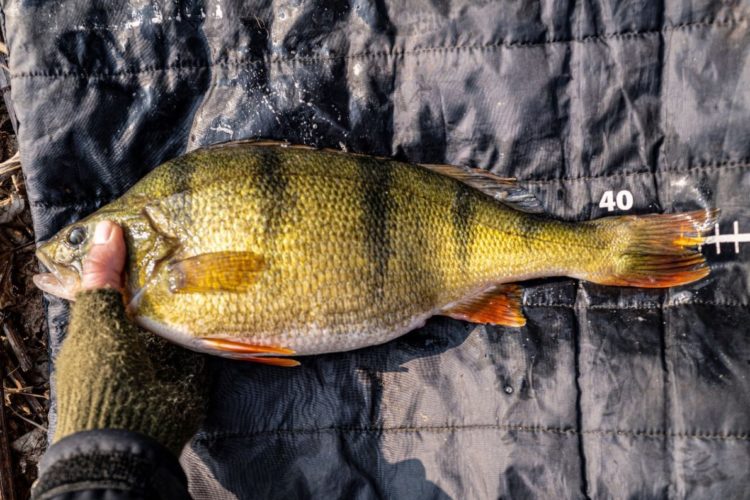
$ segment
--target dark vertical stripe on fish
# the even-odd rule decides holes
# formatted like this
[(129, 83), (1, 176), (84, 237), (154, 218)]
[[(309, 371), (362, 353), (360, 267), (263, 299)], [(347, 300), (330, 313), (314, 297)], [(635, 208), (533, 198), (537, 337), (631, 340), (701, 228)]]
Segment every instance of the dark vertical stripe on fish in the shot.
[[(431, 310), (440, 305), (437, 301), (438, 292), (444, 288), (445, 278), (436, 257), (438, 252), (436, 245), (434, 214), (440, 210), (435, 198), (429, 196), (413, 199), (414, 209), (412, 213), (414, 220), (414, 236), (409, 247), (410, 262), (409, 267), (416, 279), (414, 281), (419, 288), (418, 305), (425, 310)], [(429, 171), (421, 167), (417, 169), (409, 168), (405, 169), (409, 174), (401, 178), (400, 183), (404, 183), (399, 187), (424, 186), (427, 190), (435, 180), (435, 176)], [(439, 246), (446, 242), (437, 242)]]
[(457, 258), (463, 269), (468, 265), (470, 256), (470, 250), (473, 240), (472, 221), (475, 211), (475, 207), (473, 203), (473, 197), (471, 192), (471, 188), (463, 184), (459, 184), (455, 192), (451, 209), (454, 241), (457, 251)]
[(179, 158), (173, 160), (178, 167), (171, 177), (171, 192), (167, 190), (162, 196), (166, 198), (169, 194), (174, 193), (171, 198), (171, 203), (174, 219), (189, 222), (193, 221), (192, 204), (193, 181), (194, 173), (198, 167), (196, 158), (189, 157)]
[[(285, 151), (285, 157), (279, 156), (281, 151), (277, 148), (258, 149), (259, 154), (257, 174), (258, 178), (258, 187), (261, 205), (261, 211), (265, 216), (263, 231), (266, 239), (272, 246), (283, 225), (283, 218), (290, 208), (289, 204), (293, 202), (288, 192), (288, 181), (283, 159), (289, 156)], [(292, 154), (292, 161), (296, 160)]]
[(386, 275), (391, 251), (388, 230), (389, 208), (389, 192), (391, 181), (391, 166), (386, 162), (368, 159), (358, 159), (359, 172), (362, 189), (362, 215), (365, 243), (369, 260), (372, 264), (372, 278), (371, 287), (373, 297), (379, 301), (383, 300)]
[(201, 160), (191, 156), (184, 156), (172, 160), (177, 167), (170, 176), (172, 185), (167, 188), (168, 190), (161, 194), (163, 196), (170, 194), (192, 191), (192, 181), (194, 173), (197, 168), (197, 164), (195, 164)]

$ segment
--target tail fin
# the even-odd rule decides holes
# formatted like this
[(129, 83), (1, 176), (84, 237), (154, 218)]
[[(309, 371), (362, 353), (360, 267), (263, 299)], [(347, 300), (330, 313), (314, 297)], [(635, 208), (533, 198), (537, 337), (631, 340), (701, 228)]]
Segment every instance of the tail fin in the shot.
[(604, 230), (611, 243), (610, 264), (605, 270), (586, 276), (586, 280), (606, 285), (654, 288), (665, 288), (694, 282), (708, 275), (710, 270), (700, 251), (690, 247), (698, 247), (704, 243), (704, 234), (713, 228), (718, 219), (720, 209), (708, 209), (678, 214), (655, 214), (651, 215), (610, 217), (591, 222)]

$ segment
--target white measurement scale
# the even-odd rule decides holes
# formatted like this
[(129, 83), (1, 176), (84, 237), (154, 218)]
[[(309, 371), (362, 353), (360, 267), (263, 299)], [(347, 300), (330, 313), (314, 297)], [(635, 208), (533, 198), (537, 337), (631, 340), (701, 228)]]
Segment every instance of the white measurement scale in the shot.
[(733, 233), (727, 234), (721, 234), (719, 224), (715, 225), (714, 235), (705, 237), (705, 245), (715, 245), (715, 251), (717, 255), (721, 253), (721, 243), (734, 243), (734, 253), (738, 254), (740, 250), (740, 243), (750, 243), (750, 233), (739, 233), (739, 223), (735, 220), (733, 223)]

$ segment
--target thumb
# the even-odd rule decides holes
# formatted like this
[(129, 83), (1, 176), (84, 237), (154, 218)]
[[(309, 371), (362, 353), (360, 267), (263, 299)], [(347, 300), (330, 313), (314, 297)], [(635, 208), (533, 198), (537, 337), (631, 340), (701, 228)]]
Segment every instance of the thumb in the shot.
[(84, 260), (82, 273), (81, 288), (85, 290), (89, 289), (110, 288), (120, 289), (122, 285), (122, 274), (124, 266), (126, 250), (122, 229), (116, 224), (110, 221), (102, 221), (96, 225), (93, 240), (93, 244)]

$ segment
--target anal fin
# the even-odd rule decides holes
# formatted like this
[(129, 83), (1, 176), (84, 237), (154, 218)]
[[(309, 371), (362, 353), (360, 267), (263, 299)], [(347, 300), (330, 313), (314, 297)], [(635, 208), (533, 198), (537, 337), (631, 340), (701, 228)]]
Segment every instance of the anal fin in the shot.
[(461, 320), (477, 323), (499, 325), (513, 327), (522, 327), (527, 323), (521, 309), (522, 303), (522, 288), (514, 284), (503, 284), (494, 286), (477, 295), (471, 297), (454, 305), (449, 309), (444, 310), (440, 314)]

